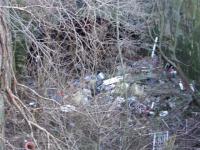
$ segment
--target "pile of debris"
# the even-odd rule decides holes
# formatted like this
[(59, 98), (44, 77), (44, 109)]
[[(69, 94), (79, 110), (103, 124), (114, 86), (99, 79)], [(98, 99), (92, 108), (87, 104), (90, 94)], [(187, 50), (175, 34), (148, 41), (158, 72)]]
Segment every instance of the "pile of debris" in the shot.
[[(54, 86), (49, 86), (43, 90), (38, 91), (43, 97), (35, 95), (26, 95), (29, 99), (24, 102), (27, 108), (39, 123), (58, 139), (71, 136), (69, 146), (76, 143), (77, 149), (95, 149), (97, 145), (101, 149), (118, 149), (125, 145), (130, 147), (125, 149), (143, 149), (144, 145), (148, 148), (155, 150), (167, 148), (176, 145), (175, 143), (181, 143), (181, 140), (175, 141), (180, 137), (187, 136), (190, 132), (189, 128), (196, 124), (194, 120), (189, 124), (185, 115), (187, 114), (189, 105), (194, 101), (192, 96), (195, 91), (194, 87), (190, 84), (190, 91), (187, 91), (183, 84), (181, 79), (177, 73), (176, 69), (168, 63), (164, 65), (160, 62), (157, 56), (152, 57), (145, 57), (139, 60), (118, 65), (115, 72), (111, 74), (99, 71), (98, 73), (84, 76), (68, 83), (69, 86), (63, 88)], [(38, 135), (34, 136), (43, 143), (47, 142), (40, 133), (35, 131)], [(35, 85), (31, 82), (26, 85), (37, 91)], [(22, 121), (17, 124), (24, 126), (26, 122)], [(63, 128), (70, 133), (62, 134)], [(195, 111), (190, 114), (198, 116)], [(29, 137), (28, 142), (34, 143)], [(28, 92), (21, 95), (31, 94)], [(12, 124), (10, 120), (9, 127)], [(24, 129), (28, 133), (28, 129)], [(137, 144), (142, 142), (142, 145)]]
[[(182, 82), (175, 69), (168, 64), (163, 67), (163, 65), (159, 63), (157, 58), (153, 59), (147, 57), (130, 64), (117, 67), (116, 76), (111, 75), (100, 72), (94, 75), (87, 75), (70, 83), (70, 88), (59, 90), (57, 88), (51, 89), (47, 89), (46, 96), (60, 105), (56, 110), (58, 110), (62, 113), (76, 114), (74, 113), (86, 113), (90, 114), (91, 119), (95, 113), (97, 121), (100, 117), (96, 114), (105, 114), (104, 118), (113, 119), (116, 114), (118, 114), (126, 116), (127, 128), (133, 129), (142, 135), (147, 135), (148, 139), (153, 139), (150, 145), (154, 150), (163, 148), (169, 140), (171, 135), (177, 132), (183, 125), (185, 120), (183, 114), (187, 109), (189, 104), (192, 102), (192, 93), (185, 91)], [(81, 127), (72, 121), (70, 127), (73, 123), (73, 128), (77, 128), (80, 129)], [(29, 107), (36, 107), (37, 104), (29, 103)], [(123, 122), (123, 120), (120, 116), (119, 122)], [(103, 146), (108, 148), (108, 145), (104, 144)], [(192, 87), (192, 91), (194, 91), (194, 87)]]

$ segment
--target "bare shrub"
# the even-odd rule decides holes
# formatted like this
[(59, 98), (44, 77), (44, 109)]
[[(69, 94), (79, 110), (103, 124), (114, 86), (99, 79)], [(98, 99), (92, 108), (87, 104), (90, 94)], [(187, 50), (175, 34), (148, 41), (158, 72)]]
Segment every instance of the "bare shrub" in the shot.
[[(70, 100), (76, 92), (84, 87), (84, 81), (77, 87), (72, 84), (77, 77), (82, 78), (87, 74), (92, 74), (100, 70), (111, 72), (114, 70), (114, 66), (122, 60), (129, 60), (136, 55), (137, 52), (148, 48), (144, 43), (144, 39), (148, 36), (145, 33), (147, 27), (146, 20), (148, 16), (145, 11), (146, 5), (151, 5), (137, 0), (110, 1), (104, 0), (98, 1), (86, 0), (82, 1), (82, 5), (78, 5), (75, 1), (31, 0), (21, 1), (10, 1), (10, 6), (3, 6), (10, 10), (11, 18), (11, 27), (15, 41), (19, 40), (23, 40), (24, 55), (26, 64), (22, 63), (23, 69), (22, 73), (15, 80), (16, 92), (8, 91), (12, 102), (7, 104), (7, 126), (8, 130), (13, 127), (13, 135), (7, 134), (7, 149), (15, 149), (15, 146), (19, 147), (24, 144), (19, 145), (21, 138), (33, 140), (38, 149), (106, 149), (124, 149), (132, 147), (132, 139), (137, 143), (143, 142), (148, 144), (149, 140), (137, 138), (137, 136), (142, 129), (136, 127), (140, 121), (133, 117), (134, 128), (129, 128), (127, 118), (128, 114), (126, 110), (120, 111), (111, 103), (104, 101), (106, 98), (99, 95), (92, 98), (92, 104), (87, 107), (80, 105), (76, 107), (76, 111), (72, 113), (65, 113), (60, 110), (60, 106), (71, 104)], [(56, 95), (61, 96), (62, 102), (48, 95), (48, 89), (56, 89)], [(15, 49), (16, 53), (22, 49)], [(12, 107), (12, 103), (16, 106)], [(18, 144), (14, 143), (18, 140)]]

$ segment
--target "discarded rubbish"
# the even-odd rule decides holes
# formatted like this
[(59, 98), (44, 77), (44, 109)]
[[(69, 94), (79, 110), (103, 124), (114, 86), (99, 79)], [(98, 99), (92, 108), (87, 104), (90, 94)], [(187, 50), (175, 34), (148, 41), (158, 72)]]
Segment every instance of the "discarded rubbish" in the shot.
[(155, 105), (155, 102), (152, 102), (151, 107), (149, 108), (153, 109)]
[(144, 87), (142, 84), (142, 86), (138, 84), (134, 83), (131, 87), (131, 91), (132, 91), (134, 95), (139, 96), (144, 96), (145, 95), (144, 91)]
[[(79, 79), (75, 79), (72, 83), (75, 87), (79, 87), (80, 85), (80, 80)], [(87, 81), (89, 80), (84, 79)]]
[(97, 79), (92, 77), (89, 81), (89, 86), (90, 88), (95, 89), (97, 84)]
[(34, 101), (33, 101), (29, 103), (29, 106), (35, 108), (37, 107), (37, 103)]
[(102, 89), (106, 91), (110, 91), (114, 89), (116, 86), (115, 84), (111, 84), (106, 86), (105, 87), (104, 85)]
[(84, 77), (85, 81), (89, 81), (95, 77), (91, 75), (88, 75)]
[(37, 55), (35, 61), (36, 59), (36, 63), (38, 63), (41, 59), (40, 55)]
[(124, 103), (125, 101), (126, 100), (122, 97), (117, 97), (116, 100), (118, 103)]
[(176, 103), (174, 102), (169, 102), (168, 104), (171, 109), (176, 107)]
[(143, 69), (143, 70), (140, 71), (146, 73), (147, 73), (151, 70), (147, 69)]
[(71, 112), (76, 111), (76, 110), (75, 106), (69, 105), (62, 105), (64, 106), (60, 106), (60, 110), (63, 112)]
[(129, 88), (129, 84), (128, 83), (121, 82), (117, 84), (116, 85), (116, 86), (114, 90), (114, 93), (121, 95), (126, 94)]
[(152, 116), (156, 115), (155, 114), (155, 112), (151, 111), (149, 111), (148, 114)]
[(102, 85), (103, 81), (101, 80), (97, 80), (96, 83), (96, 88)]
[(121, 107), (121, 104), (125, 102), (125, 99), (121, 97), (117, 97), (115, 100), (116, 104), (117, 107)]
[(108, 109), (113, 110), (115, 110), (117, 108), (121, 108), (123, 102), (124, 104), (125, 100), (123, 97), (117, 97), (112, 103), (111, 107)]
[(129, 109), (134, 110), (136, 111), (134, 112), (141, 114), (146, 112), (147, 108), (145, 105), (136, 101), (132, 101), (134, 102), (129, 103)]
[(136, 98), (137, 97), (134, 96), (130, 97), (126, 100), (128, 100), (128, 103), (136, 102)]
[(161, 111), (159, 114), (160, 117), (164, 117), (168, 115), (169, 112), (167, 111)]
[(54, 100), (55, 101), (59, 102), (63, 100), (63, 98), (65, 95), (64, 96), (64, 91), (63, 90), (59, 90), (56, 88), (51, 88), (47, 90), (47, 94), (49, 98)]
[(184, 87), (182, 81), (180, 79), (179, 84), (179, 86), (181, 90), (184, 90)]
[(117, 76), (112, 78), (111, 78), (103, 81), (103, 85), (108, 85), (117, 83), (123, 80), (123, 77), (121, 76)]
[(191, 92), (195, 92), (195, 91), (194, 87), (192, 83), (189, 84), (191, 90), (193, 91)]
[(163, 150), (165, 147), (165, 145), (169, 138), (169, 132), (167, 131), (163, 132), (158, 132), (153, 134), (153, 150)]
[(24, 145), (25, 150), (35, 150), (35, 144), (33, 142), (29, 141), (25, 141), (25, 147)]
[(168, 63), (166, 63), (164, 67), (165, 70), (170, 70), (168, 69), (172, 66)]
[(74, 95), (73, 93), (73, 97), (71, 99), (75, 104), (80, 105), (80, 104), (87, 105), (91, 102), (89, 101), (92, 96), (91, 91), (92, 90), (86, 89), (80, 89), (80, 91), (77, 91)]
[(154, 43), (153, 49), (151, 54), (151, 58), (153, 58), (154, 57), (157, 44), (158, 40), (158, 37), (156, 37)]
[(104, 80), (105, 79), (105, 75), (101, 72), (97, 75), (97, 79), (100, 80)]
[(177, 72), (172, 65), (169, 69), (170, 76), (174, 78), (177, 74)]
[(82, 103), (88, 103), (88, 101), (87, 96), (86, 96), (80, 91), (77, 92), (73, 95), (72, 100), (75, 104), (80, 105)]
[(52, 99), (58, 102), (62, 101), (63, 100), (63, 96), (57, 94), (53, 96)]

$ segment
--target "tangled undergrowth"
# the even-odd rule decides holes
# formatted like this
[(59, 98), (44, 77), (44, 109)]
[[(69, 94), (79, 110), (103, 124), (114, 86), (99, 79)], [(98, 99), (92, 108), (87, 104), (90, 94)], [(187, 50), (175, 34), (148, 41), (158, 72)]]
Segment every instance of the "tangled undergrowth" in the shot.
[[(91, 150), (96, 149), (100, 150), (137, 149), (152, 149), (153, 145), (153, 136), (155, 132), (159, 132), (168, 131), (170, 135), (166, 147), (186, 149), (186, 142), (191, 141), (189, 146), (198, 147), (198, 114), (191, 114), (191, 118), (182, 116), (190, 108), (184, 108), (192, 101), (191, 93), (181, 93), (177, 87), (178, 83), (170, 81), (164, 74), (162, 62), (157, 59), (154, 61), (147, 57), (142, 58), (148, 54), (148, 50), (152, 48), (153, 43), (151, 37), (147, 34), (152, 24), (153, 14), (148, 14), (153, 4), (154, 3), (135, 0), (112, 1), (103, 0), (99, 1), (85, 0), (68, 1), (34, 0), (22, 0), (17, 3), (14, 1), (10, 1), (10, 5), (4, 7), (10, 10), (10, 16), (11, 22), (10, 27), (12, 31), (13, 45), (15, 52), (15, 66), (17, 74), (14, 80), (12, 91), (8, 89), (9, 100), (6, 102), (5, 139), (6, 149), (19, 149), (24, 148), (27, 142), (32, 142), (37, 149), (59, 150), (72, 149)], [(107, 79), (117, 76), (124, 79), (113, 87), (109, 86), (102, 87), (104, 81), (97, 82), (96, 76), (103, 71)], [(150, 103), (159, 99), (155, 108), (155, 117), (149, 114)], [(159, 114), (163, 109), (169, 112), (168, 117), (162, 118)], [(138, 111), (135, 106), (135, 103), (144, 109)], [(170, 106), (175, 103), (175, 108)], [(197, 115), (195, 121), (193, 115)], [(173, 113), (177, 113), (176, 117)]]

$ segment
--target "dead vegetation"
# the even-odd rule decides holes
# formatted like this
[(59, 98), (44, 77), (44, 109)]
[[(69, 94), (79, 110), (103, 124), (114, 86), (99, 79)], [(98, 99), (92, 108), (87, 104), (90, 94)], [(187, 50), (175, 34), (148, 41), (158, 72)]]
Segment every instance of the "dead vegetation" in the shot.
[[(179, 90), (178, 83), (179, 77), (171, 79), (163, 68), (163, 63), (159, 58), (151, 60), (148, 56), (148, 50), (152, 48), (153, 44), (151, 37), (147, 33), (152, 24), (152, 16), (148, 13), (154, 2), (145, 2), (137, 0), (110, 1), (104, 0), (99, 1), (85, 0), (68, 1), (34, 0), (19, 1), (21, 2), (10, 1), (9, 5), (4, 7), (10, 10), (10, 26), (13, 36), (13, 47), (16, 53), (23, 52), (18, 55), (21, 60), (16, 59), (17, 77), (13, 76), (14, 83), (12, 89), (7, 89), (9, 98), (6, 102), (5, 139), (3, 139), (8, 150), (12, 149), (14, 150), (26, 148), (28, 142), (31, 149), (63, 150), (67, 149), (76, 150), (89, 150), (97, 149), (99, 150), (152, 149), (153, 145), (153, 138), (156, 132), (169, 132), (170, 137), (165, 147), (173, 149), (178, 146), (182, 149), (186, 149), (184, 144), (188, 141), (186, 137), (193, 135), (191, 139), (194, 143), (190, 145), (198, 148), (197, 131), (199, 123), (190, 117), (189, 121), (182, 116), (188, 109), (188, 105), (192, 100), (191, 91), (188, 93)], [(117, 76), (119, 81), (113, 84), (106, 84), (105, 80)], [(106, 77), (100, 76), (100, 80), (96, 78), (102, 71)], [(198, 114), (189, 114), (194, 115), (198, 116)], [(151, 106), (153, 102), (155, 106)]]

